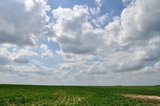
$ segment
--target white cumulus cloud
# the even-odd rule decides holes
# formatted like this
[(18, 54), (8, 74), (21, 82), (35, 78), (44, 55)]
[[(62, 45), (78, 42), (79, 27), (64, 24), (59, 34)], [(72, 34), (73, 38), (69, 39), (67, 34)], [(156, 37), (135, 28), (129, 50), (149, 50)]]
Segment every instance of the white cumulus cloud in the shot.
[(6, 0), (1, 0), (0, 3), (0, 43), (8, 43), (15, 44), (19, 46), (30, 45), (34, 45), (36, 40), (43, 34), (43, 29), (48, 21), (48, 17), (46, 11), (48, 11), (50, 9), (46, 2), (43, 0)]

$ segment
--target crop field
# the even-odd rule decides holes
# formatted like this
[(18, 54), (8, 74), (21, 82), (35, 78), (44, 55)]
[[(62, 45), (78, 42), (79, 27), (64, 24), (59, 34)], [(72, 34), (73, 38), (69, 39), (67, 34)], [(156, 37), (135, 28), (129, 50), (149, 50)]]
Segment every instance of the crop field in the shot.
[(58, 105), (59, 106), (136, 106), (160, 106), (160, 101), (155, 99), (149, 99), (131, 98), (123, 95), (133, 94), (136, 95), (145, 95), (160, 96), (160, 87), (130, 87), (116, 86), (110, 87), (96, 86), (98, 87), (90, 86), (46, 86), (16, 85), (0, 85), (0, 106), (54, 106)]

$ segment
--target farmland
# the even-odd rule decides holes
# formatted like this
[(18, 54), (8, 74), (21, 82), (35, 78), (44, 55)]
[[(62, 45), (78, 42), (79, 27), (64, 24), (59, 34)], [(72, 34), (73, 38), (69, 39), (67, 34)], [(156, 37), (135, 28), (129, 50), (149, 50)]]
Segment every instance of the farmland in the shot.
[(129, 98), (122, 95), (126, 94), (149, 95), (153, 95), (160, 96), (160, 87), (146, 87), (148, 86), (142, 87), (130, 87), (116, 86), (110, 87), (100, 86), (94, 87), (96, 86), (42, 86), (22, 85), (0, 85), (0, 106), (28, 106), (32, 105), (33, 106), (51, 106), (55, 105), (76, 106), (86, 106), (91, 105), (91, 106), (95, 105), (102, 106), (131, 106), (135, 105), (142, 106), (151, 106), (160, 105), (160, 101), (158, 100), (149, 100), (141, 99)]

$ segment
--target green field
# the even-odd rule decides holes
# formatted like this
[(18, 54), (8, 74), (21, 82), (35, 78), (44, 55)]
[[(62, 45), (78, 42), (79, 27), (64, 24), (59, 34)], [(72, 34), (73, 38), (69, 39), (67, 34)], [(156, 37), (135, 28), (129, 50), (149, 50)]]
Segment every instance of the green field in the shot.
[(148, 100), (132, 99), (122, 96), (122, 94), (134, 94), (151, 95), (155, 95), (160, 96), (160, 87), (123, 87), (119, 86), (115, 87), (98, 87), (86, 86), (88, 87), (82, 86), (40, 86), (10, 85), (0, 85), (0, 106), (53, 106), (57, 105), (68, 106), (136, 106), (153, 106), (158, 106), (160, 105), (160, 101), (152, 100)]

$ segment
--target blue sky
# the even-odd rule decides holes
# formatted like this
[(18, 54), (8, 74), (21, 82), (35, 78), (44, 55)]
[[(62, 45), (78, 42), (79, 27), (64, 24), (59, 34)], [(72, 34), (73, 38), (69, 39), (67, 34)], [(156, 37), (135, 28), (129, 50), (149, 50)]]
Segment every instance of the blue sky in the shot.
[[(106, 13), (110, 14), (110, 16), (108, 20), (106, 21), (108, 22), (113, 21), (112, 18), (116, 16), (119, 16), (124, 8), (126, 7), (124, 6), (122, 1), (120, 0), (102, 0), (101, 6), (100, 8), (101, 10), (99, 14), (101, 17), (101, 15), (105, 15)], [(97, 5), (95, 1), (93, 0), (48, 0), (48, 6), (49, 4), (51, 8), (54, 9), (58, 8), (60, 6), (64, 8), (72, 8), (76, 5), (86, 5), (92, 8), (97, 7)]]
[[(48, 3), (52, 9), (55, 9), (59, 7), (60, 6), (66, 8), (71, 8), (75, 6), (73, 5), (86, 5), (90, 7), (96, 7), (96, 4), (94, 0), (86, 0), (88, 1), (84, 0), (48, 0)], [(102, 10), (100, 14), (102, 14), (100, 15), (108, 13), (114, 10), (117, 17), (118, 14), (119, 16), (122, 10), (123, 10), (124, 6), (121, 0), (103, 0), (102, 3), (102, 5), (101, 10)]]
[(37, 84), (44, 85), (42, 84), (57, 85), (160, 85), (160, 80), (159, 76), (160, 74), (160, 25), (160, 13), (159, 0), (83, 0), (7, 0), (1, 0), (0, 3), (0, 75), (0, 83), (29, 84)]

